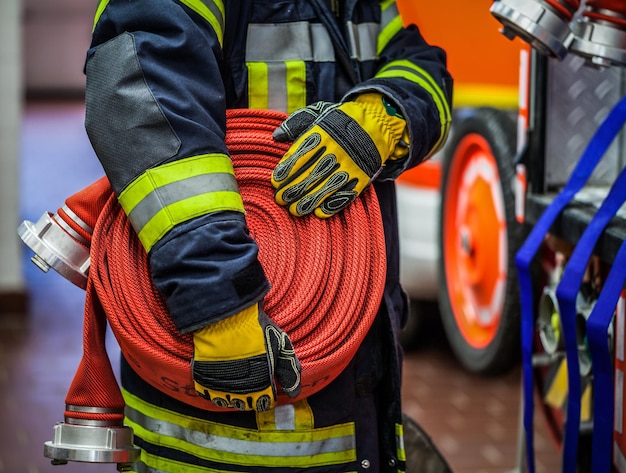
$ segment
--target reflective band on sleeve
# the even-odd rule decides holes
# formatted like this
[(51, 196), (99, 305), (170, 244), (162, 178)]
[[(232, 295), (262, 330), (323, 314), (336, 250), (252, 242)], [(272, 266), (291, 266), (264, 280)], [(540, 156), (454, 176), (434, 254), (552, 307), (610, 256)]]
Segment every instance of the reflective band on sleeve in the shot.
[(95, 28), (101, 16), (108, 4), (110, 0), (100, 0), (97, 7), (95, 15), (93, 24), (92, 31), (96, 29)]
[(195, 12), (211, 25), (219, 41), (220, 45), (223, 45), (223, 41), (225, 17), (223, 1), (219, 0), (178, 0), (183, 4)]
[[(273, 468), (326, 466), (356, 461), (355, 428), (354, 423), (346, 423), (328, 427), (302, 430), (274, 431), (263, 431), (222, 424), (173, 412), (148, 403), (123, 390), (124, 398), (126, 402), (126, 422), (133, 430), (136, 436), (146, 442), (185, 454), (194, 456), (201, 460), (233, 465)], [(168, 461), (161, 457), (159, 461)]]
[[(223, 1), (219, 0), (180, 0), (180, 2), (195, 12), (211, 25), (221, 45), (222, 45), (225, 19)], [(97, 7), (94, 19), (92, 31), (94, 30), (102, 14), (111, 0), (100, 0)]]
[(377, 78), (403, 78), (420, 85), (426, 91), (430, 94), (438, 110), (440, 118), (441, 130), (440, 135), (438, 140), (428, 154), (431, 155), (441, 147), (447, 138), (451, 122), (451, 114), (450, 107), (443, 90), (425, 70), (414, 64), (406, 60), (400, 60), (391, 62), (381, 69), (376, 75)]
[(382, 10), (382, 16), (380, 28), (380, 32), (378, 36), (377, 49), (377, 54), (379, 54), (394, 36), (402, 29), (403, 25), (395, 0), (384, 1), (381, 6)]
[(192, 218), (216, 211), (228, 210), (244, 212), (243, 202), (239, 193), (231, 160), (227, 155), (202, 155), (180, 160), (147, 170), (121, 193), (118, 200), (128, 216), (144, 247), (148, 251), (161, 238), (176, 225)]

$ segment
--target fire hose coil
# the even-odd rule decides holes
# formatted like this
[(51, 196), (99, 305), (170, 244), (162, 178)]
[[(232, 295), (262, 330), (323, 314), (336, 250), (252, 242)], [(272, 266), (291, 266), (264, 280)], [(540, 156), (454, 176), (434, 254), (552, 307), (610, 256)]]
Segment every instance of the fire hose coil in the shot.
[[(272, 286), (264, 302), (264, 310), (290, 336), (302, 365), (302, 391), (298, 399), (307, 397), (328, 385), (347, 366), (374, 320), (382, 297), (386, 271), (385, 242), (381, 215), (375, 192), (371, 187), (344, 212), (326, 220), (311, 216), (296, 218), (274, 202), (270, 174), (289, 145), (275, 142), (270, 135), (285, 117), (283, 113), (270, 111), (242, 109), (228, 112), (226, 143), (230, 152), (245, 208), (248, 227), (259, 248), (259, 259)], [(93, 302), (85, 308), (101, 306), (124, 356), (142, 378), (155, 387), (178, 400), (204, 409), (221, 410), (194, 393), (190, 364), (193, 352), (192, 334), (181, 335), (171, 321), (164, 300), (151, 282), (147, 255), (112, 192), (96, 223), (91, 243), (91, 264), (86, 297)], [(295, 401), (279, 391), (279, 404)]]

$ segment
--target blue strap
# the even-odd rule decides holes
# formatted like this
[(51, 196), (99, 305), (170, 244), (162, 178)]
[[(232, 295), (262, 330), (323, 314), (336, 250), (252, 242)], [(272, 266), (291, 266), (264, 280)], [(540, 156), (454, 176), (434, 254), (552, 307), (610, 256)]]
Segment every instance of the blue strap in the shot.
[(626, 280), (626, 240), (621, 245), (611, 267), (600, 294), (587, 322), (587, 338), (594, 372), (593, 383), (594, 396), (593, 401), (594, 420), (592, 442), (592, 471), (600, 473), (611, 472), (611, 460), (614, 408), (613, 361), (608, 342), (608, 330), (620, 295)]
[[(596, 131), (563, 189), (555, 198), (541, 216), (516, 254), (515, 262), (518, 273), (520, 292), (521, 316), (521, 338), (522, 350), (524, 423), (528, 473), (534, 473), (533, 404), (534, 397), (532, 356), (534, 328), (534, 308), (533, 285), (530, 266), (552, 225), (561, 212), (585, 184), (602, 157), (626, 121), (626, 96), (614, 107)], [(563, 471), (576, 471), (575, 467), (567, 470), (571, 463), (564, 458)], [(574, 446), (577, 448), (578, 431)], [(574, 366), (578, 366), (577, 358)], [(572, 368), (568, 365), (568, 371)]]
[[(576, 471), (577, 454), (580, 420), (581, 394), (581, 381), (579, 371), (579, 366), (576, 321), (576, 301), (588, 263), (597, 242), (604, 229), (626, 200), (626, 170), (622, 170), (602, 204), (577, 243), (568, 262), (556, 292), (561, 318), (567, 363), (568, 379), (568, 397), (566, 423), (563, 450), (563, 471)], [(594, 390), (594, 396), (603, 396), (605, 402), (610, 402), (612, 398), (606, 399), (606, 393), (600, 393)], [(599, 418), (599, 413), (594, 413), (594, 425), (593, 434), (595, 437), (596, 431), (595, 420)], [(593, 468), (594, 473), (609, 473), (608, 469), (604, 470)], [(612, 315), (615, 305), (608, 310)], [(606, 344), (606, 330), (604, 336)], [(608, 457), (610, 460), (610, 449)]]

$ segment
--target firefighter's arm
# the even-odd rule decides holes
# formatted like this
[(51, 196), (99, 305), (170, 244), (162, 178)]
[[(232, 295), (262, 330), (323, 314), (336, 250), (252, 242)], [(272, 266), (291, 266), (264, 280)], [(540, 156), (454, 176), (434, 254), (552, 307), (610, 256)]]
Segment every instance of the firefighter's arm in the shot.
[(185, 334), (237, 313), (262, 300), (270, 285), (257, 258), (258, 247), (248, 233), (243, 205), (225, 142), (225, 102), (219, 64), (223, 36), (224, 10), (221, 0), (182, 3), (174, 0), (111, 0), (101, 3), (96, 16), (91, 46), (86, 59), (86, 128), (94, 149), (123, 208), (148, 254), (153, 282), (164, 296), (176, 327)]
[(290, 213), (297, 216), (313, 213), (322, 219), (344, 210), (375, 179), (394, 179), (403, 171), (422, 162), (442, 147), (447, 137), (451, 121), (452, 80), (447, 70), (445, 52), (425, 42), (415, 24), (404, 28), (395, 2), (384, 2), (378, 45), (377, 71), (374, 77), (354, 86), (338, 104), (322, 103), (312, 105), (291, 114), (274, 135), (277, 140), (294, 142), (274, 171), (272, 178), (277, 203), (288, 206)]
[(445, 51), (434, 45), (429, 44), (415, 24), (404, 25), (395, 2), (382, 2), (383, 6), (381, 28), (379, 32), (377, 49), (378, 59), (374, 77), (363, 82), (352, 88), (342, 100), (352, 100), (363, 93), (376, 92), (386, 97), (406, 120), (410, 146), (406, 159), (389, 161), (377, 179), (394, 179), (403, 171), (420, 163), (441, 149), (447, 138), (452, 118), (451, 112), (453, 88), (453, 80), (447, 68), (447, 60)]
[(176, 327), (183, 333), (193, 332), (194, 348), (192, 371), (195, 384), (201, 395), (224, 407), (261, 410), (273, 406), (276, 400), (275, 376), (289, 396), (298, 395), (300, 383), (300, 366), (288, 337), (261, 311), (260, 302), (270, 287), (257, 257), (258, 247), (247, 231), (243, 204), (225, 143), (225, 105), (218, 58), (221, 54), (223, 7), (220, 1), (189, 3), (195, 10), (172, 0), (110, 0), (97, 12), (92, 44), (87, 57), (86, 127), (95, 151), (122, 206), (149, 256), (152, 279), (157, 288), (164, 296)]

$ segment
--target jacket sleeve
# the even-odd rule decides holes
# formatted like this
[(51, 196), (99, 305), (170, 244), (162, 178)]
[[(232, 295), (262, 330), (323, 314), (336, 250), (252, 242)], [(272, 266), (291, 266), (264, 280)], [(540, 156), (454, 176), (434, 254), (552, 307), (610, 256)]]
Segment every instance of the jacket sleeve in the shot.
[(226, 122), (224, 86), (220, 73), (224, 20), (223, 0), (100, 0), (95, 19), (91, 45), (86, 58), (86, 131), (120, 203), (148, 254), (154, 284), (165, 297), (175, 325), (183, 334), (229, 316), (262, 299), (270, 288), (258, 259), (258, 247), (247, 230), (244, 209), (229, 154), (224, 142)]
[(388, 97), (401, 111), (409, 126), (410, 152), (406, 159), (389, 162), (378, 179), (394, 179), (403, 171), (418, 164), (434, 154), (446, 141), (451, 122), (452, 87), (453, 81), (447, 68), (445, 51), (426, 42), (417, 26), (413, 24), (404, 26), (396, 5), (394, 1), (385, 0), (381, 2), (382, 6), (381, 28), (378, 37), (378, 67), (374, 77), (360, 83), (348, 92), (343, 100), (349, 100), (363, 92), (376, 91)]

